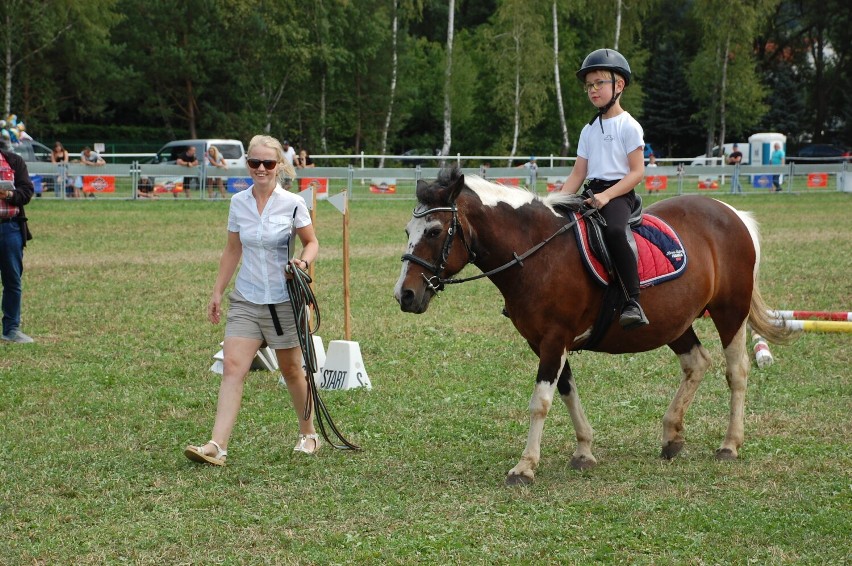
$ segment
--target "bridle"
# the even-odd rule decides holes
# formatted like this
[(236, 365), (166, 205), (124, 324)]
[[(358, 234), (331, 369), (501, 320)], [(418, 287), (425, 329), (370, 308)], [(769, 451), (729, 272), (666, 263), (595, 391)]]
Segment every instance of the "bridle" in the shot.
[[(561, 227), (553, 234), (519, 256), (516, 252), (512, 253), (513, 259), (506, 263), (490, 271), (466, 278), (457, 279), (441, 277), (441, 273), (445, 271), (455, 234), (458, 232), (468, 254), (468, 258), (465, 265), (476, 262), (476, 255), (465, 238), (463, 230), (458, 218), (458, 209), (454, 202), (447, 206), (430, 208), (419, 211), (415, 208), (413, 212), (413, 218), (421, 218), (429, 214), (439, 212), (452, 212), (452, 217), (443, 246), (439, 262), (432, 263), (411, 253), (401, 255), (401, 261), (411, 261), (423, 267), (432, 273), (432, 277), (421, 274), (428, 288), (436, 294), (444, 289), (445, 285), (462, 283), (475, 280), (493, 275), (503, 271), (517, 264), (523, 267), (523, 260), (535, 253), (552, 240), (573, 227), (580, 220), (576, 215), (572, 221)], [(590, 207), (580, 212), (581, 219), (598, 213), (598, 209)]]
[(436, 212), (452, 212), (452, 219), (447, 230), (447, 236), (443, 244), (439, 262), (431, 263), (413, 254), (407, 253), (400, 257), (402, 261), (411, 261), (423, 267), (432, 273), (432, 278), (422, 274), (428, 288), (437, 294), (437, 292), (443, 290), (445, 284), (457, 283), (462, 281), (441, 278), (440, 274), (445, 270), (456, 232), (460, 233), (460, 238), (468, 254), (468, 258), (465, 265), (476, 261), (476, 256), (467, 241), (458, 218), (458, 208), (454, 202), (450, 206), (430, 208), (419, 211), (415, 208), (412, 214), (414, 218), (420, 218)]

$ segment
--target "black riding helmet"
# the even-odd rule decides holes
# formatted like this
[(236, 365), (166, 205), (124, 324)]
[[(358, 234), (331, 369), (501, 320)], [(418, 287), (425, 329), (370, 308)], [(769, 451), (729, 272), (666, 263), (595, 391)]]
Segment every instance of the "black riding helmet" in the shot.
[[(597, 70), (610, 72), (612, 83), (615, 84), (615, 74), (620, 75), (624, 80), (626, 88), (630, 83), (632, 74), (628, 63), (625, 57), (615, 50), (605, 48), (594, 51), (587, 55), (576, 75), (581, 82), (585, 82), (585, 78), (588, 73)], [(596, 118), (601, 120), (601, 128), (603, 132), (602, 116), (615, 104), (621, 93), (614, 93), (612, 99), (604, 107), (600, 108), (597, 114), (590, 120), (589, 125), (593, 124)]]

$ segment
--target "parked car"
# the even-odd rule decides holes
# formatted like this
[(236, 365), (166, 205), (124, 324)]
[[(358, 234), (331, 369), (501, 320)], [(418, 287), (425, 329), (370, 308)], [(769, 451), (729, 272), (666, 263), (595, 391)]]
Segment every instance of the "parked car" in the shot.
[(17, 144), (12, 144), (12, 150), (23, 158), (27, 162), (50, 162), (52, 150), (43, 144), (33, 140), (24, 140)]
[(787, 156), (786, 161), (792, 163), (806, 164), (823, 163), (838, 163), (852, 160), (852, 152), (847, 148), (841, 146), (829, 144), (810, 144), (802, 147), (795, 156)]
[(230, 168), (246, 168), (245, 150), (241, 141), (230, 139), (190, 139), (188, 140), (177, 140), (166, 143), (156, 154), (150, 163), (175, 164), (178, 156), (186, 150), (191, 145), (196, 147), (196, 156), (201, 164), (207, 151), (210, 146), (215, 146), (221, 153)]

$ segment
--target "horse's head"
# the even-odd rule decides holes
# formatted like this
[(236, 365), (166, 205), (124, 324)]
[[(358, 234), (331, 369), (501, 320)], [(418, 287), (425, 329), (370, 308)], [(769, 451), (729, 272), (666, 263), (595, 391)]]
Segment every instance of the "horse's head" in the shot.
[[(396, 284), (394, 294), (403, 311), (421, 313), (426, 310), (432, 297), (443, 288), (445, 280), (460, 271), (473, 257), (459, 222), (459, 213), (456, 201), (465, 185), (464, 176), (458, 168), (442, 170), (435, 182), (418, 181), (416, 189), (418, 204), (406, 228), (408, 239), (407, 253), (402, 256), (403, 265), (400, 276)], [(454, 245), (458, 239), (460, 245)]]

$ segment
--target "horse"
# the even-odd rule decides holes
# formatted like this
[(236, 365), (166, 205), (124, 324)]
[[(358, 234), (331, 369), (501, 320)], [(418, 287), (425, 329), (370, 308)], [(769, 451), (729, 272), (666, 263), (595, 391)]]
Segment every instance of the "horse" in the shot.
[[(714, 457), (719, 460), (736, 460), (744, 441), (744, 400), (750, 364), (746, 325), (772, 343), (789, 343), (791, 333), (771, 319), (757, 284), (761, 253), (758, 226), (751, 213), (739, 211), (721, 201), (698, 195), (672, 197), (655, 203), (645, 210), (669, 224), (681, 239), (689, 264), (679, 278), (642, 289), (641, 302), (650, 324), (628, 331), (612, 323), (598, 341), (585, 348), (602, 305), (605, 289), (596, 283), (583, 264), (575, 237), (565, 228), (575, 222), (562, 209), (584, 210), (583, 196), (555, 192), (543, 198), (525, 189), (503, 186), (472, 175), (466, 176), (456, 167), (441, 170), (435, 182), (417, 181), (417, 205), (407, 226), (408, 245), (393, 293), (403, 312), (424, 313), (433, 297), (447, 285), (487, 277), (505, 298), (505, 313), (539, 359), (535, 384), (529, 405), (530, 423), (526, 445), (518, 463), (506, 474), (506, 485), (533, 484), (539, 462), (543, 427), (556, 389), (569, 410), (577, 440), (570, 464), (573, 469), (586, 470), (598, 465), (592, 451), (593, 431), (583, 409), (567, 356), (569, 352), (585, 349), (612, 354), (635, 353), (668, 346), (678, 358), (682, 372), (680, 385), (662, 420), (663, 425), (661, 458), (672, 459), (684, 448), (684, 417), (712, 360), (700, 342), (692, 326), (707, 310), (719, 335), (726, 359), (726, 378), (730, 393), (730, 411), (726, 434)], [(469, 263), (483, 272), (465, 279), (451, 279)]]

